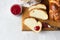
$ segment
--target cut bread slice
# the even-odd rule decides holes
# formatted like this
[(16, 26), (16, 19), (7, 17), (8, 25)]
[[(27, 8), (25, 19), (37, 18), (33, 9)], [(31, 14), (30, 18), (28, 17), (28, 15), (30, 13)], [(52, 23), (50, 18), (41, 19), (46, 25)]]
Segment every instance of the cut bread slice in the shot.
[(23, 0), (21, 1), (27, 2), (31, 1), (29, 0)]
[[(42, 23), (39, 21), (37, 21), (33, 18), (28, 18), (24, 20), (24, 24), (28, 27), (35, 32), (40, 32), (42, 28)], [(37, 26), (39, 26), (40, 29), (37, 30), (33, 29)]]
[(33, 9), (38, 8), (46, 10), (46, 6), (43, 4), (36, 4), (38, 5), (31, 6), (29, 9), (29, 11)]
[(46, 12), (42, 10), (34, 9), (35, 10), (31, 10), (29, 14), (29, 16), (34, 17), (39, 19), (46, 20), (48, 19), (48, 16)]

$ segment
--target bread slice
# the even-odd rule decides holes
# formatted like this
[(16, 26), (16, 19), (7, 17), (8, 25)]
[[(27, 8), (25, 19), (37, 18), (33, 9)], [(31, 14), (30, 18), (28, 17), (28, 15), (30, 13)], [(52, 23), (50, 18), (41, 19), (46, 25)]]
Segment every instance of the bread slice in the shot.
[(35, 10), (31, 10), (29, 14), (29, 16), (34, 17), (39, 19), (46, 20), (48, 19), (48, 16), (46, 12), (42, 10), (34, 9)]
[[(37, 21), (33, 18), (27, 18), (24, 20), (24, 24), (28, 27), (35, 32), (39, 33), (37, 32), (40, 32), (42, 29), (42, 23), (39, 21)], [(38, 26), (41, 28), (37, 31), (33, 28), (35, 28), (37, 26)]]
[(38, 8), (46, 10), (46, 6), (43, 4), (36, 4), (38, 5), (31, 6), (29, 9), (29, 11), (35, 8)]
[(23, 0), (21, 1), (27, 2), (31, 1), (29, 0)]

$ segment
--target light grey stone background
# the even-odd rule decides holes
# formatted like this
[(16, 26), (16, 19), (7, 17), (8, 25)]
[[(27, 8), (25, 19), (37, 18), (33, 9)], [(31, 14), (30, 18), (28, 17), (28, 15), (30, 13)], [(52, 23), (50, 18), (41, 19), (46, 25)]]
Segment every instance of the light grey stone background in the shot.
[(19, 3), (18, 0), (0, 0), (0, 40), (60, 40), (60, 31), (44, 31), (40, 33), (35, 33), (31, 31), (27, 32), (27, 31), (22, 32), (21, 29), (22, 25), (21, 27), (21, 16), (17, 17), (19, 16), (16, 16), (12, 15), (10, 11), (10, 7), (14, 4)]

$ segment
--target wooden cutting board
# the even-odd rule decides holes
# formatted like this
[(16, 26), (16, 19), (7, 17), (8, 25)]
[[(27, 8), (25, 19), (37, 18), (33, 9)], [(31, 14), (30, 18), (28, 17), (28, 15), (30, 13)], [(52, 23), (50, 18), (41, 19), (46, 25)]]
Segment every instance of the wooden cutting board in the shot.
[[(43, 28), (44, 31), (49, 31), (60, 30), (60, 22), (58, 22), (51, 20), (44, 20), (38, 19), (39, 21), (48, 23), (48, 24), (53, 27), (49, 28)], [(23, 20), (30, 17), (29, 14), (28, 8), (23, 7), (22, 20), (22, 31), (31, 31), (31, 29), (29, 29), (26, 25), (25, 26), (23, 22), (25, 21)], [(49, 8), (48, 10), (49, 7), (48, 0), (43, 0), (41, 3), (45, 4), (47, 6), (47, 10), (46, 10), (48, 14), (49, 12), (48, 13)]]

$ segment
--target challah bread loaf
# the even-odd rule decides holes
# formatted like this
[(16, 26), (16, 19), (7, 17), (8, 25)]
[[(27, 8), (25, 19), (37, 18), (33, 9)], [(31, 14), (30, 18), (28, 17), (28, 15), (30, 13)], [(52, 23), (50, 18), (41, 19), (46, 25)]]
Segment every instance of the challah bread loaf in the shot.
[(60, 0), (49, 0), (49, 19), (52, 20), (56, 21), (60, 21)]

